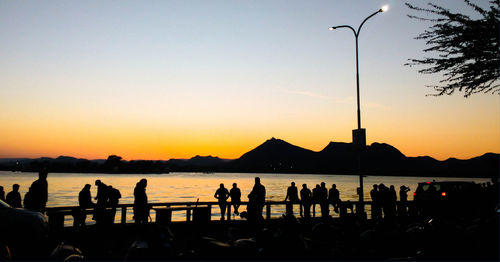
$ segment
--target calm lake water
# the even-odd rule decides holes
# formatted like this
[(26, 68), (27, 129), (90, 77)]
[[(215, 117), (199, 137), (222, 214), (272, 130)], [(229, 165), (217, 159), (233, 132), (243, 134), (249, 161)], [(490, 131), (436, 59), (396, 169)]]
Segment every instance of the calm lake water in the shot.
[[(70, 173), (48, 173), (48, 188), (49, 194), (47, 206), (49, 207), (78, 205), (78, 194), (85, 184), (91, 184), (92, 197), (95, 197), (97, 188), (93, 185), (97, 179), (120, 190), (122, 197), (119, 203), (134, 203), (133, 191), (136, 184), (142, 177), (148, 180), (147, 192), (149, 203), (170, 202), (209, 201), (215, 201), (214, 194), (220, 183), (224, 183), (226, 188), (230, 189), (233, 182), (237, 183), (242, 193), (242, 201), (248, 201), (247, 196), (253, 186), (255, 176), (260, 176), (262, 184), (266, 187), (266, 200), (277, 201), (283, 201), (286, 195), (286, 190), (292, 180), (300, 189), (302, 184), (306, 183), (310, 189), (324, 181), (329, 189), (332, 184), (336, 184), (342, 200), (357, 200), (356, 189), (359, 185), (359, 176), (337, 175), (280, 174), (221, 173), (180, 173), (158, 174), (92, 174)], [(438, 181), (473, 181), (479, 183), (486, 182), (490, 179), (472, 178), (392, 177), (369, 176), (364, 178), (365, 199), (370, 200), (369, 192), (374, 184), (383, 183), (387, 186), (394, 185), (398, 193), (401, 185), (410, 186), (409, 200), (413, 199), (413, 194), (418, 182), (430, 181), (434, 179)], [(32, 182), (38, 178), (38, 173), (27, 173), (0, 171), (0, 186), (4, 187), (6, 194), (12, 190), (12, 186), (15, 182), (20, 185), (20, 191), (23, 198)], [(279, 216), (284, 213), (284, 207), (271, 210), (273, 216)], [(184, 220), (184, 213), (174, 214), (174, 220)], [(218, 207), (213, 207), (214, 218), (217, 217)], [(244, 205), (239, 211), (245, 210)], [(132, 220), (130, 214), (127, 220)]]

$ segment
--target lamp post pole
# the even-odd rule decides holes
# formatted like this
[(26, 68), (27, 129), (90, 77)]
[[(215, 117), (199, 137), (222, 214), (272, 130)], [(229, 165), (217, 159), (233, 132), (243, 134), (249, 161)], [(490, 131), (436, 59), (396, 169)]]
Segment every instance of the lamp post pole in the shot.
[(384, 6), (364, 19), (358, 28), (357, 31), (352, 27), (348, 25), (333, 26), (328, 29), (333, 30), (340, 28), (349, 28), (353, 33), (355, 37), (355, 48), (356, 70), (356, 82), (357, 104), (357, 129), (353, 130), (353, 144), (357, 146), (360, 150), (358, 152), (358, 166), (359, 182), (360, 184), (358, 192), (359, 198), (359, 206), (357, 212), (360, 213), (364, 213), (364, 199), (363, 180), (363, 176), (361, 173), (361, 151), (366, 145), (366, 130), (361, 128), (360, 98), (359, 75), (359, 66), (358, 43), (358, 39), (360, 31), (363, 25), (366, 21), (380, 12), (384, 12), (388, 10), (388, 6)]

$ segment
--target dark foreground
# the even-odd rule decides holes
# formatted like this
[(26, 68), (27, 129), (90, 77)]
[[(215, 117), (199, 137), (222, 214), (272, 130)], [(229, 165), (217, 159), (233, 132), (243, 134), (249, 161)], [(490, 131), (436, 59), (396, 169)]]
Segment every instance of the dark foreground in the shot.
[(174, 222), (167, 227), (154, 224), (135, 225), (131, 224), (122, 225), (118, 224), (106, 227), (88, 226), (84, 228), (66, 228), (61, 231), (51, 233), (48, 239), (34, 246), (27, 242), (17, 247), (11, 247), (12, 257), (18, 260), (147, 260), (454, 260), (499, 260), (499, 225), (498, 212), (480, 218), (438, 217), (431, 219), (401, 217), (377, 221), (360, 219), (354, 216), (339, 218), (322, 218), (298, 219), (292, 216), (271, 220), (263, 220), (258, 223), (250, 223), (246, 221), (214, 221), (207, 223)]

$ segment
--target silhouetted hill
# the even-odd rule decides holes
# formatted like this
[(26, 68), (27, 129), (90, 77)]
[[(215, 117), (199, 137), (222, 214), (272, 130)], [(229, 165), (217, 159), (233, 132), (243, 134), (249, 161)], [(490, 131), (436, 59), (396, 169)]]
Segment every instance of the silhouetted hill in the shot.
[(330, 142), (322, 151), (316, 152), (293, 145), (279, 139), (272, 138), (254, 149), (246, 153), (239, 158), (231, 162), (229, 171), (252, 172), (301, 173), (351, 174), (357, 174), (359, 164), (361, 173), (368, 175), (424, 176), (484, 177), (490, 177), (498, 175), (499, 154), (491, 153), (468, 160), (449, 159), (445, 161), (439, 161), (428, 156), (420, 157), (407, 157), (396, 148), (386, 143), (373, 143), (360, 152), (353, 143)]
[(168, 164), (171, 171), (190, 171), (194, 172), (223, 171), (225, 166), (230, 160), (226, 159), (222, 159), (218, 157), (208, 156), (200, 156), (198, 155), (190, 159), (171, 159), (167, 161)]
[(307, 169), (312, 167), (311, 163), (315, 163), (315, 152), (291, 144), (280, 139), (272, 138), (252, 150), (244, 154), (238, 159), (231, 161), (230, 166), (239, 170), (246, 170), (246, 172), (305, 172)]
[(272, 138), (234, 160), (223, 159), (211, 156), (196, 156), (190, 159), (171, 159), (167, 161), (137, 160), (126, 161), (115, 155), (111, 155), (107, 160), (94, 160), (80, 159), (68, 156), (60, 156), (54, 159), (45, 157), (35, 159), (23, 158), (16, 158), (0, 159), (0, 170), (25, 171), (35, 172), (45, 168), (52, 172), (145, 173), (166, 173), (170, 171), (187, 172), (240, 172), (295, 173), (348, 174), (358, 174), (358, 166), (361, 174), (374, 175), (418, 176), (455, 177), (498, 177), (500, 159), (499, 154), (489, 153), (466, 160), (451, 158), (441, 162), (429, 156), (415, 157), (407, 157), (394, 147), (385, 143), (373, 143), (360, 150), (351, 143), (331, 142), (322, 150), (317, 152), (296, 146), (280, 139)]

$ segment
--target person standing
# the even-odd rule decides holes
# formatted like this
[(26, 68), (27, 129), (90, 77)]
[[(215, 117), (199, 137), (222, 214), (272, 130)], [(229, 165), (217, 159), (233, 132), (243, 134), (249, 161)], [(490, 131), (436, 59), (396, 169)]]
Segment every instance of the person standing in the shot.
[(329, 190), (328, 199), (329, 204), (333, 204), (332, 205), (334, 208), (334, 212), (339, 213), (339, 209), (341, 201), (340, 198), (339, 190), (336, 188), (336, 184), (332, 184), (332, 186)]
[(119, 190), (109, 185), (107, 189), (109, 193), (108, 198), (108, 205), (111, 209), (107, 217), (108, 218), (107, 222), (110, 224), (113, 224), (115, 219), (116, 211), (116, 209), (119, 203), (119, 199), (121, 198), (121, 194)]
[[(310, 209), (312, 197), (311, 189), (310, 191), (309, 187), (308, 189), (306, 184), (303, 184), (300, 192), (301, 200), (301, 206), (302, 208), (303, 207), (303, 212), (304, 217), (310, 217)], [(302, 215), (302, 213), (301, 211), (301, 215)], [(302, 209), (301, 207), (301, 209), (302, 212)]]
[(229, 197), (229, 191), (225, 188), (223, 183), (221, 183), (219, 189), (217, 189), (214, 195), (215, 198), (218, 199), (219, 206), (220, 208), (221, 220), (224, 220), (225, 218), (226, 208), (227, 204), (227, 200)]
[(377, 184), (375, 184), (374, 183), (373, 188), (370, 192), (371, 200), (372, 198), (371, 210), (372, 220), (377, 220), (381, 218), (381, 207), (379, 195), (380, 195)]
[(92, 201), (91, 194), (90, 190), (91, 186), (90, 184), (86, 184), (79, 193), (79, 204), (80, 208), (84, 209), (91, 208), (95, 205)]
[(140, 224), (149, 222), (148, 221), (149, 213), (148, 200), (146, 192), (147, 182), (148, 181), (144, 178), (137, 183), (135, 188), (134, 189), (134, 207), (133, 205), (134, 217), (135, 223)]
[(406, 185), (401, 185), (400, 188), (399, 194), (400, 196), (400, 204), (398, 208), (398, 215), (401, 216), (406, 216), (407, 212), (407, 204), (408, 194), (407, 194), (410, 190), (410, 188), (405, 186)]
[(19, 192), (19, 187), (21, 187), (17, 184), (14, 184), (12, 188), (13, 190), (7, 194), (6, 199), (6, 201), (11, 207), (16, 208), (22, 208), (22, 203), (21, 196)]
[(394, 185), (390, 185), (389, 190), (390, 194), (389, 195), (389, 204), (390, 212), (392, 217), (396, 216), (397, 195)]
[(92, 201), (91, 194), (90, 190), (91, 186), (90, 184), (86, 184), (79, 193), (78, 200), (79, 198), (79, 208), (74, 215), (75, 217), (75, 226), (85, 226), (86, 214), (86, 209), (94, 207), (95, 204)]
[(45, 213), (46, 204), (48, 199), (48, 185), (47, 178), (48, 174), (46, 170), (43, 170), (38, 173), (39, 179), (35, 181), (31, 184), (30, 191), (31, 191), (30, 196), (33, 210), (37, 211), (43, 214)]
[(320, 201), (320, 185), (318, 184), (316, 184), (315, 188), (312, 189), (312, 203), (313, 215), (314, 217), (316, 213), (315, 211), (316, 203), (317, 205)]
[(100, 224), (103, 222), (104, 216), (105, 211), (109, 196), (108, 195), (108, 186), (99, 180), (95, 180), (95, 184), (97, 187), (97, 194), (95, 198), (97, 201), (95, 205), (95, 209), (93, 218), (96, 222), (96, 224)]
[(390, 203), (391, 193), (388, 187), (386, 187), (382, 182), (378, 187), (379, 192), (378, 197), (381, 208), (383, 212), (383, 219), (388, 218), (392, 216), (391, 211), (391, 207)]
[(286, 202), (288, 199), (289, 201), (286, 205), (286, 214), (289, 215), (293, 215), (293, 204), (295, 203), (299, 203), (298, 190), (296, 186), (295, 187), (295, 182), (291, 182), (291, 187), (290, 185), (287, 189), (287, 193), (284, 201)]
[(321, 185), (319, 191), (319, 202), (321, 210), (322, 217), (326, 218), (327, 217), (329, 216), (329, 211), (328, 194), (328, 190), (326, 187), (326, 186), (325, 182), (321, 182)]
[(234, 183), (233, 182), (232, 187), (229, 193), (231, 198), (231, 203), (233, 204), (234, 210), (234, 214), (239, 215), (239, 213), (238, 209), (240, 205), (241, 201), (241, 192), (236, 183)]
[(260, 177), (255, 177), (255, 183), (253, 188), (249, 195), (248, 194), (249, 201), (248, 208), (247, 206), (248, 211), (248, 215), (250, 220), (255, 220), (260, 219), (262, 218), (262, 214), (263, 208), (265, 204), (265, 198), (266, 192), (265, 188), (260, 182)]

